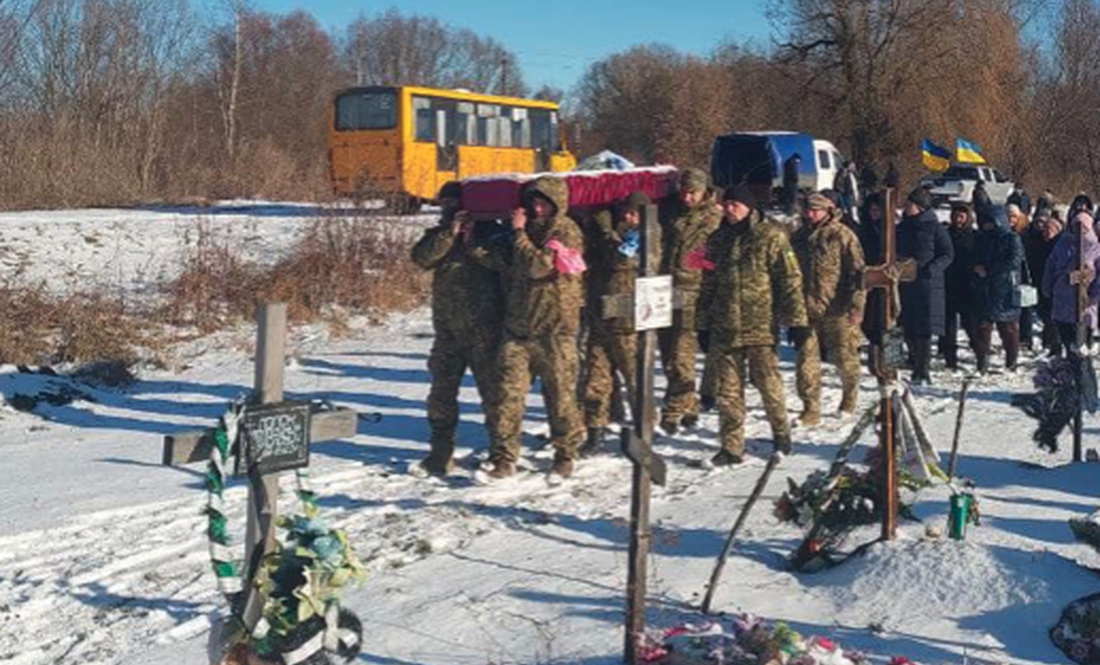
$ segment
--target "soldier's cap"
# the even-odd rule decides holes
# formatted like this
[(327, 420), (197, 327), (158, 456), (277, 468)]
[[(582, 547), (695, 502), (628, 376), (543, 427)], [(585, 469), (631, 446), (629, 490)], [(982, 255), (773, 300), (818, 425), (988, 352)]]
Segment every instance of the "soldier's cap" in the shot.
[(690, 192), (706, 191), (710, 185), (710, 176), (705, 172), (696, 168), (688, 168), (681, 173), (679, 183), (680, 190)]
[(741, 203), (749, 208), (755, 208), (757, 203), (755, 195), (748, 186), (743, 184), (725, 190), (722, 198), (723, 202), (737, 202)]
[(924, 187), (918, 187), (911, 192), (907, 197), (907, 201), (914, 204), (923, 211), (932, 207), (932, 197), (930, 192)]
[(651, 204), (651, 200), (644, 192), (638, 191), (634, 191), (619, 203), (619, 209), (621, 213), (631, 212), (635, 212), (646, 206)]
[(808, 196), (806, 204), (808, 210), (831, 210), (835, 208), (834, 202), (827, 196), (821, 193), (815, 193)]
[(462, 191), (461, 184), (456, 181), (449, 181), (441, 187), (437, 195), (437, 201), (441, 201), (444, 199), (461, 199)]

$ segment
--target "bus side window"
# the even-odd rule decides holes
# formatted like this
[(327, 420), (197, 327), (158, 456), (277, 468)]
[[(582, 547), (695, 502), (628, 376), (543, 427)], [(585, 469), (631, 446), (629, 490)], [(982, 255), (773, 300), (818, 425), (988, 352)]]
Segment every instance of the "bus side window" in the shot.
[(415, 121), (415, 141), (422, 142), (434, 143), (436, 139), (435, 115), (431, 107), (431, 99), (424, 97), (413, 97), (413, 105)]
[(513, 118), (512, 128), (513, 136), (512, 143), (513, 147), (523, 148), (527, 149), (531, 148), (531, 129), (528, 109), (520, 108), (516, 108), (512, 110)]
[(454, 131), (457, 145), (477, 145), (477, 118), (475, 114), (475, 104), (467, 102), (459, 102), (457, 105), (457, 113)]
[(509, 107), (501, 107), (501, 111), (499, 116), (496, 120), (497, 130), (497, 147), (512, 147), (512, 109)]
[(552, 133), (553, 129), (552, 125), (550, 112), (540, 109), (532, 109), (530, 113), (531, 119), (531, 133), (532, 147), (538, 150), (551, 151), (555, 142)]
[(480, 140), (479, 145), (495, 147), (500, 145), (498, 116), (500, 115), (500, 107), (496, 105), (482, 104), (478, 104), (477, 108), (478, 116), (478, 132)]

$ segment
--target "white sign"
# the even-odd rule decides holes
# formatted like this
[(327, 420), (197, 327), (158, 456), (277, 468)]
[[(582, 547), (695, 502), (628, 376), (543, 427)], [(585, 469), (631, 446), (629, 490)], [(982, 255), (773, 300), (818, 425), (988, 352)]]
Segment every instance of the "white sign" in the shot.
[(673, 323), (673, 279), (671, 275), (663, 276), (641, 277), (636, 280), (634, 303), (635, 307), (634, 319), (636, 331), (652, 330), (671, 327)]

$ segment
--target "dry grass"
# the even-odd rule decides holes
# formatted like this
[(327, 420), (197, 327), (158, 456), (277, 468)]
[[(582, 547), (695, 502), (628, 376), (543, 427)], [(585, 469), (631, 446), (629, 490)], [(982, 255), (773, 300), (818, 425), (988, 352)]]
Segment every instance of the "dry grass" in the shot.
[(140, 307), (96, 292), (55, 295), (44, 284), (0, 283), (0, 363), (31, 365), (80, 364), (111, 362), (127, 366), (161, 350), (187, 327), (204, 335), (253, 318), (259, 301), (280, 301), (288, 303), (291, 320), (298, 323), (326, 322), (336, 336), (348, 335), (351, 315), (367, 315), (379, 323), (387, 313), (410, 310), (426, 302), (429, 294), (429, 278), (408, 259), (412, 238), (404, 230), (378, 219), (317, 219), (281, 261), (268, 267), (246, 261), (225, 243), (220, 243), (208, 226), (201, 225), (182, 253), (182, 273), (162, 287), (163, 303), (154, 307)]
[(59, 363), (92, 363), (106, 361), (132, 363), (136, 358), (135, 349), (145, 344), (148, 329), (145, 320), (138, 312), (130, 310), (123, 301), (92, 293), (80, 293), (64, 296), (53, 295), (42, 285), (1, 284), (0, 289), (0, 309), (4, 314), (0, 319), (0, 362), (30, 365), (47, 365)]
[(258, 301), (287, 302), (292, 322), (326, 321), (338, 332), (346, 329), (348, 315), (361, 314), (379, 318), (387, 313), (412, 309), (426, 301), (429, 291), (427, 276), (413, 266), (408, 257), (412, 239), (401, 229), (381, 220), (331, 218), (316, 220), (281, 261), (270, 267), (247, 263), (227, 246), (218, 243), (207, 229), (200, 227), (197, 242), (188, 245), (182, 258), (183, 272), (163, 289), (168, 301), (162, 313), (167, 324), (194, 326), (207, 333), (253, 316)]

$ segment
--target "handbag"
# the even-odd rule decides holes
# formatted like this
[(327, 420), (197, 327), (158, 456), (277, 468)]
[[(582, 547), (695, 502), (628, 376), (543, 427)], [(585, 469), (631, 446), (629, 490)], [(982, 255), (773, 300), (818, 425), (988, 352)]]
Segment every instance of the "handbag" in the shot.
[(1019, 285), (1017, 288), (1017, 298), (1020, 304), (1020, 308), (1025, 309), (1037, 306), (1039, 301), (1038, 296), (1038, 291), (1035, 286), (1027, 285)]
[(1023, 267), (1026, 277), (1025, 283), (1018, 284), (1016, 287), (1016, 299), (1021, 309), (1025, 309), (1037, 306), (1039, 301), (1038, 293), (1038, 289), (1031, 284), (1032, 280), (1029, 265), (1025, 256), (1023, 263)]

